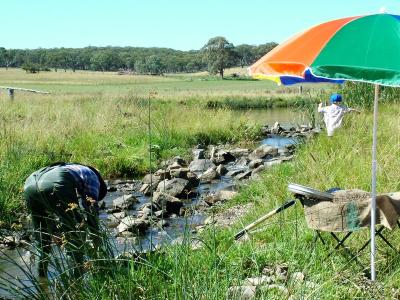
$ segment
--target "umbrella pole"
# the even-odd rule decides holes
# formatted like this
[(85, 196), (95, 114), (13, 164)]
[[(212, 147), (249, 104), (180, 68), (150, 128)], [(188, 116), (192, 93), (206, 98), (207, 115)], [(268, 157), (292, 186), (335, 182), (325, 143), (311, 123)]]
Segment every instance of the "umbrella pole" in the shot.
[(377, 158), (376, 160), (377, 152), (377, 124), (378, 104), (379, 90), (379, 86), (377, 83), (375, 86), (374, 104), (373, 125), (373, 135), (372, 158), (372, 182), (371, 205), (371, 227), (370, 231), (371, 237), (371, 280), (375, 281), (376, 277), (375, 264), (375, 256), (376, 252), (375, 235), (376, 211), (376, 188)]

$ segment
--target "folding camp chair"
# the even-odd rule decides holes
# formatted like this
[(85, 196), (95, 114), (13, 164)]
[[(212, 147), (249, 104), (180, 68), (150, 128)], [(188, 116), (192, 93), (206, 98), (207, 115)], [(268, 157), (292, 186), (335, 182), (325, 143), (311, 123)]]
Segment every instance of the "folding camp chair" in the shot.
[[(370, 239), (361, 246), (354, 254), (345, 244), (355, 231), (361, 228), (356, 226), (356, 223), (346, 222), (339, 223), (336, 230), (326, 230), (331, 226), (324, 224), (322, 226), (324, 230), (319, 229), (318, 218), (321, 217), (334, 222), (339, 218), (343, 219), (347, 211), (343, 212), (343, 207), (339, 208), (335, 207), (336, 203), (333, 202), (333, 193), (340, 190), (336, 188), (323, 192), (304, 186), (296, 184), (289, 184), (288, 188), (294, 195), (296, 199), (300, 201), (305, 211), (306, 219), (308, 227), (315, 230), (314, 242), (321, 241), (323, 245), (329, 246), (322, 235), (322, 231), (329, 232), (329, 236), (337, 243), (327, 256), (328, 257), (335, 253), (339, 248), (343, 248), (350, 259), (356, 261), (364, 270), (365, 268), (357, 258), (360, 253), (369, 245)], [(375, 229), (376, 237), (380, 238), (392, 249), (399, 255), (399, 252), (385, 237), (382, 232), (386, 228), (382, 225)], [(329, 209), (320, 215), (319, 217), (317, 209), (322, 209)], [(396, 220), (397, 225), (400, 229), (400, 224), (398, 220)], [(351, 204), (350, 202), (346, 205), (351, 208)], [(357, 219), (357, 216), (350, 216), (354, 219)], [(341, 236), (340, 232), (343, 232), (343, 236)]]

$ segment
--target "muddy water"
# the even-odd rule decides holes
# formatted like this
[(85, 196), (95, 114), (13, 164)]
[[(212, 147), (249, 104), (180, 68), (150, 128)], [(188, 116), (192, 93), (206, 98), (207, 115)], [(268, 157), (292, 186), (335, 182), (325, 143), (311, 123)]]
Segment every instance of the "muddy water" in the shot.
[[(169, 244), (177, 242), (181, 239), (185, 231), (195, 231), (197, 227), (203, 225), (206, 217), (203, 213), (194, 212), (194, 214), (188, 217), (178, 217), (166, 219), (169, 225), (163, 229), (155, 228), (149, 228), (144, 236), (125, 239), (121, 238), (115, 238), (116, 234), (115, 228), (109, 228), (110, 234), (110, 239), (114, 246), (116, 254), (134, 249), (137, 251), (144, 251), (162, 246), (165, 243)], [(33, 269), (31, 273), (35, 277), (34, 262), (31, 258), (32, 249), (21, 248), (17, 250), (3, 250), (3, 253), (0, 252), (0, 277), (4, 276), (6, 273), (10, 275), (10, 280), (18, 285), (22, 284), (30, 285), (30, 280), (23, 270)], [(276, 109), (261, 111), (257, 110), (245, 112), (247, 118), (255, 120), (259, 123), (264, 124), (271, 124), (278, 120), (283, 127), (288, 127), (306, 122), (303, 117), (297, 113), (287, 109)], [(225, 189), (235, 189), (232, 177), (223, 177), (214, 183), (200, 184), (197, 189), (197, 197), (187, 200), (184, 205), (188, 207), (195, 207), (198, 200), (201, 195)], [(268, 144), (279, 148), (291, 144), (297, 143), (296, 139), (277, 136), (272, 137), (262, 140), (260, 144)], [(117, 191), (108, 194), (105, 200), (108, 204), (112, 204), (112, 200), (128, 192)], [(140, 202), (135, 206), (138, 207), (149, 201), (149, 198), (137, 193), (135, 195)], [(103, 221), (103, 223), (107, 223), (107, 213), (102, 211), (100, 217)], [(0, 289), (0, 298), (10, 298)], [(138, 211), (134, 209), (127, 214), (135, 215)], [(243, 116), (243, 112), (238, 112), (238, 116)], [(0, 287), (3, 284), (0, 279)]]

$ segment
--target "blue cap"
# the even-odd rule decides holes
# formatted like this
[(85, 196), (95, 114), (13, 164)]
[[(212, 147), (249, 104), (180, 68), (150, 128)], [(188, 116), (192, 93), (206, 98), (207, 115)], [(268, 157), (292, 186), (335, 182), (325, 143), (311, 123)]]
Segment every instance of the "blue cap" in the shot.
[(339, 94), (332, 94), (330, 98), (330, 101), (331, 103), (340, 102), (342, 101), (342, 96)]

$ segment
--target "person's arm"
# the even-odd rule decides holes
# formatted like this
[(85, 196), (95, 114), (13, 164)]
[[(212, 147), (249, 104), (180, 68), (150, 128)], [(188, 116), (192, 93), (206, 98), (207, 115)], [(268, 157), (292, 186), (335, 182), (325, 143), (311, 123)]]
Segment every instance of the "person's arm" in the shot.
[(325, 112), (322, 102), (320, 102), (318, 106), (318, 112)]
[(361, 111), (353, 108), (348, 108), (348, 112), (352, 112), (361, 113)]
[(85, 209), (87, 220), (87, 224), (95, 249), (98, 249), (101, 241), (99, 229), (99, 219), (98, 206), (97, 201), (89, 197), (86, 197), (86, 204)]

